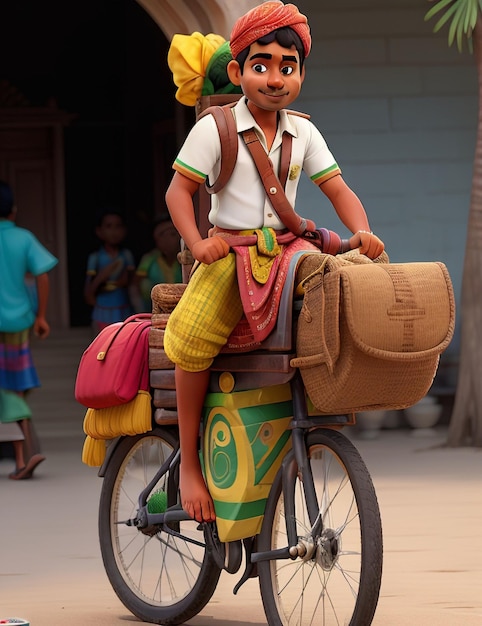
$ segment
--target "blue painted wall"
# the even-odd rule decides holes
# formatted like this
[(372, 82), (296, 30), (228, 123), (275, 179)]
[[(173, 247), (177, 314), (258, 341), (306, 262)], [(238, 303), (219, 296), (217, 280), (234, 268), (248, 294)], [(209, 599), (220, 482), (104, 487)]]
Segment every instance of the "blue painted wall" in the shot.
[[(324, 0), (301, 0), (295, 3), (308, 16), (313, 35), (313, 50), (307, 62), (307, 74), (301, 95), (294, 107), (311, 114), (312, 119), (322, 132), (343, 171), (344, 178), (360, 197), (369, 215), (372, 229), (382, 237), (393, 262), (440, 260), (446, 264), (451, 274), (458, 304), (460, 295), (477, 121), (477, 78), (473, 56), (448, 47), (446, 30), (434, 36), (432, 30), (434, 22), (424, 22), (424, 16), (430, 4), (421, 0), (339, 0), (329, 3)], [(317, 223), (345, 233), (329, 203), (308, 180), (301, 188), (297, 209), (316, 219)], [(458, 332), (448, 352), (458, 352)]]

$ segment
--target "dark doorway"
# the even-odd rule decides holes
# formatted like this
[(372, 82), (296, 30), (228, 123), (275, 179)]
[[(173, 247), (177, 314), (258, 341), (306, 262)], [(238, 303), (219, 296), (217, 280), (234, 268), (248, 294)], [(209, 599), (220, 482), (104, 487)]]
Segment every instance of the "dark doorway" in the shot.
[[(168, 180), (172, 160), (177, 146), (172, 137), (168, 137), (162, 151), (156, 146), (159, 124), (175, 129), (175, 90), (166, 60), (169, 44), (161, 30), (135, 0), (85, 0), (75, 3), (58, 0), (8, 0), (1, 5), (0, 80), (6, 80), (19, 91), (31, 106), (46, 106), (53, 98), (60, 109), (75, 116), (65, 131), (65, 174), (70, 322), (72, 326), (89, 325), (91, 311), (84, 303), (82, 294), (87, 256), (98, 245), (94, 235), (95, 217), (104, 205), (117, 206), (125, 214), (129, 233), (126, 243), (138, 261), (143, 252), (151, 247), (151, 219), (165, 209), (156, 182)], [(154, 164), (153, 154), (164, 154), (164, 162)]]

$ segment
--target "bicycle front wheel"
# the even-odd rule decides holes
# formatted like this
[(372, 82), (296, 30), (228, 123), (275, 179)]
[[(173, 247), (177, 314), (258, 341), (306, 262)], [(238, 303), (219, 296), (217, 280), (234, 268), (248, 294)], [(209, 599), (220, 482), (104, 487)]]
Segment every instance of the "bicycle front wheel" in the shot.
[[(206, 548), (202, 526), (194, 520), (171, 524), (172, 534), (157, 527), (140, 530), (125, 523), (135, 518), (140, 493), (150, 482), (177, 445), (177, 438), (166, 429), (157, 428), (150, 432), (132, 437), (126, 437), (115, 450), (107, 468), (101, 492), (99, 510), (99, 530), (101, 551), (105, 569), (111, 584), (118, 597), (131, 612), (143, 621), (160, 624), (182, 624), (201, 611), (214, 594), (221, 571)], [(176, 504), (178, 493), (177, 475), (172, 475), (167, 470), (150, 493), (161, 492), (168, 495), (168, 506)]]
[[(306, 441), (308, 457), (313, 476), (319, 510), (318, 517), (313, 526), (309, 521), (303, 487), (298, 472), (292, 472), (294, 483), (284, 493), (294, 493), (295, 519), (300, 555), (294, 559), (265, 561), (259, 563), (260, 589), (269, 626), (306, 626), (316, 624), (320, 626), (369, 626), (372, 622), (379, 596), (382, 568), (382, 531), (378, 503), (371, 478), (363, 461), (353, 444), (341, 433), (327, 429), (318, 429), (308, 433)], [(282, 474), (280, 469), (268, 500), (258, 548), (260, 552), (288, 547), (285, 510), (283, 495)]]

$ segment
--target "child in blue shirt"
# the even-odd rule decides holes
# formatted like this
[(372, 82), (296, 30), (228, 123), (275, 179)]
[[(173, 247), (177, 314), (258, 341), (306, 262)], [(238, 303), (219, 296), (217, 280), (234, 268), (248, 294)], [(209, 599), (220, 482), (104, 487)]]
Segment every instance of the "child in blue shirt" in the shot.
[(122, 321), (133, 313), (129, 295), (129, 288), (135, 269), (134, 258), (130, 250), (122, 247), (122, 243), (126, 236), (126, 228), (122, 216), (114, 210), (107, 209), (103, 212), (97, 224), (95, 232), (102, 244), (98, 250), (90, 254), (88, 258), (84, 294), (86, 302), (93, 307), (92, 316), (93, 327), (96, 334), (111, 323)]
[[(0, 382), (0, 422), (6, 423), (17, 422), (22, 430), (26, 445), (20, 440), (13, 442), (15, 452), (16, 470), (8, 476), (12, 479), (30, 479), (36, 466), (46, 458), (39, 453), (33, 454), (31, 415), (24, 396), (28, 390), (40, 385), (32, 358), (29, 341), (31, 329), (41, 338), (45, 338), (51, 333), (46, 317), (49, 288), (48, 272), (59, 262), (37, 239), (30, 231), (17, 227), (15, 223), (16, 209), (12, 190), (6, 182), (0, 180)], [(36, 288), (36, 301), (34, 306), (27, 280), (28, 276), (35, 278)]]

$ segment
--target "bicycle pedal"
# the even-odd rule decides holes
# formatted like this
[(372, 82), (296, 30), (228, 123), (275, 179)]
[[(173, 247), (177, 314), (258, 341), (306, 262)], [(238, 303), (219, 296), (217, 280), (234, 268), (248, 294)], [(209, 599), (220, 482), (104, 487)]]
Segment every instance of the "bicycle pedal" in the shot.
[(242, 544), (240, 540), (232, 541), (222, 545), (226, 546), (225, 547), (225, 560), (224, 568), (228, 573), (232, 574), (236, 573), (239, 569), (241, 565), (242, 559)]
[(226, 543), (221, 542), (218, 536), (217, 529), (215, 522), (204, 523), (206, 543), (210, 550), (215, 562), (218, 567), (227, 571), (228, 573), (233, 574), (238, 571), (242, 561), (242, 545), (240, 540)]

